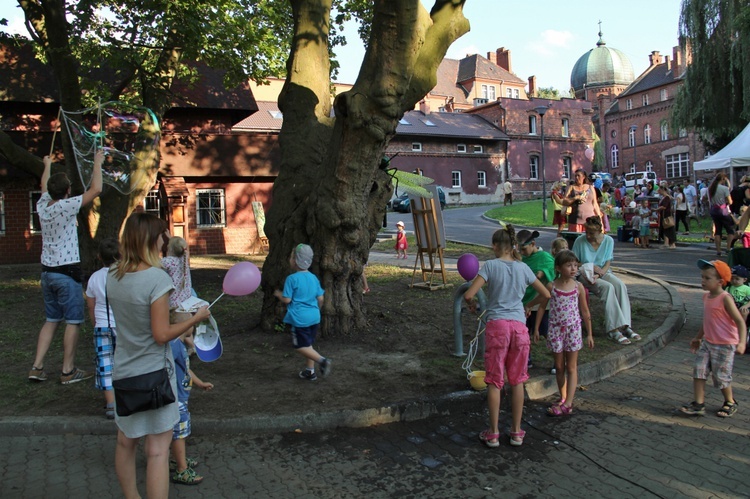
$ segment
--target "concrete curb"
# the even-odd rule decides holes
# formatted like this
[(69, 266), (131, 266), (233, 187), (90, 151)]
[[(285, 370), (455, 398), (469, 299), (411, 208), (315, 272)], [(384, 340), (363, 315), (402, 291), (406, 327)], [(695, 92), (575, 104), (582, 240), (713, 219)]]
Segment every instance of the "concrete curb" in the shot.
[[(437, 415), (453, 413), (467, 409), (476, 409), (476, 403), (485, 397), (482, 393), (469, 390), (452, 393), (432, 400), (421, 399), (397, 403), (379, 408), (285, 415), (265, 414), (227, 419), (206, 418), (198, 416), (194, 418), (195, 434), (308, 431), (317, 431), (342, 427), (356, 428), (396, 422), (414, 421)], [(597, 361), (579, 366), (579, 383), (585, 385), (606, 379), (625, 369), (635, 366), (645, 358), (659, 350), (676, 336), (685, 320), (685, 312), (683, 300), (675, 289), (666, 282), (637, 272), (620, 269), (613, 269), (619, 272), (626, 273), (655, 282), (668, 292), (671, 302), (671, 309), (662, 325), (649, 335), (637, 348), (629, 349), (625, 353), (615, 352)], [(27, 436), (68, 434), (89, 435), (116, 434), (117, 429), (114, 423), (97, 416), (72, 418), (58, 417), (0, 417), (0, 436)], [(550, 374), (529, 380), (525, 387), (529, 398), (535, 400), (550, 396), (557, 392), (555, 377)]]

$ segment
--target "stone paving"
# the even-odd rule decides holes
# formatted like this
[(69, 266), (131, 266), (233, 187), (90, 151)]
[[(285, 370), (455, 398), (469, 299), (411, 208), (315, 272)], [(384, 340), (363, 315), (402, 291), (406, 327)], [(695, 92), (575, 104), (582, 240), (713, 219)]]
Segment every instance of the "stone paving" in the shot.
[[(486, 449), (476, 437), (486, 425), (485, 402), (481, 394), (461, 399), (443, 413), (421, 420), (356, 429), (344, 428), (312, 432), (283, 431), (260, 434), (230, 433), (202, 434), (197, 424), (188, 445), (188, 454), (201, 460), (197, 470), (207, 476), (203, 484), (193, 487), (172, 485), (169, 497), (349, 498), (354, 497), (456, 498), (513, 497), (665, 497), (749, 497), (750, 450), (750, 355), (736, 357), (734, 389), (741, 408), (731, 420), (714, 416), (722, 401), (720, 391), (708, 386), (706, 417), (685, 417), (676, 408), (692, 399), (691, 365), (693, 357), (687, 345), (702, 321), (702, 290), (680, 286), (678, 290), (687, 310), (686, 324), (675, 340), (631, 369), (579, 390), (574, 415), (558, 420), (545, 415), (546, 404), (528, 401), (523, 425), (528, 433), (523, 448), (510, 447), (505, 439), (499, 449)], [(6, 436), (0, 439), (0, 498), (122, 497), (113, 468), (114, 435), (63, 434), (40, 436)], [(139, 454), (138, 475), (144, 492), (145, 460)], [(504, 407), (501, 424), (509, 419)]]

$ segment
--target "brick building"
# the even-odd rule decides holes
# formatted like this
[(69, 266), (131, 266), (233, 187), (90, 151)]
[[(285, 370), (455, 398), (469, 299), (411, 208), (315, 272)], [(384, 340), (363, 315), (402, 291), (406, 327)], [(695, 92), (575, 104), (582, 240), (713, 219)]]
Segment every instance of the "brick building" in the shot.
[(591, 172), (591, 162), (585, 156), (585, 150), (593, 144), (592, 117), (594, 111), (590, 103), (584, 100), (564, 98), (560, 100), (554, 100), (534, 98), (523, 100), (501, 98), (496, 102), (485, 104), (463, 112), (467, 114), (477, 114), (499, 127), (509, 138), (506, 162), (502, 166), (502, 176), (509, 179), (514, 186), (514, 193), (520, 197), (538, 196), (542, 191), (542, 118), (537, 110), (538, 106), (546, 108), (544, 116), (544, 157), (545, 181), (552, 182), (565, 178), (572, 178), (572, 173), (579, 167)]
[[(278, 172), (279, 154), (277, 141), (261, 134), (255, 135), (233, 130), (233, 125), (257, 110), (249, 85), (242, 85), (234, 89), (224, 89), (221, 72), (198, 65), (199, 79), (188, 88), (177, 83), (175, 94), (181, 96), (164, 115), (162, 124), (161, 161), (158, 182), (144, 200), (144, 209), (167, 220), (173, 233), (187, 238), (192, 254), (256, 252), (261, 249), (251, 202), (260, 201), (266, 211), (270, 206), (272, 185)], [(0, 126), (13, 142), (40, 157), (49, 152), (59, 107), (56, 83), (49, 68), (36, 60), (30, 46), (0, 46), (0, 87), (5, 90), (0, 95)], [(38, 262), (41, 251), (41, 234), (35, 212), (35, 202), (40, 195), (39, 179), (13, 168), (4, 158), (0, 158), (0, 264)]]
[(666, 179), (671, 182), (686, 182), (693, 174), (692, 163), (705, 158), (705, 150), (697, 134), (691, 130), (676, 130), (671, 126), (670, 115), (676, 94), (682, 84), (689, 59), (680, 47), (673, 47), (671, 60), (669, 55), (663, 56), (656, 50), (649, 55), (649, 67), (611, 103), (604, 113), (604, 117), (600, 124), (606, 153), (608, 170), (614, 174), (638, 171), (654, 171), (659, 179)]

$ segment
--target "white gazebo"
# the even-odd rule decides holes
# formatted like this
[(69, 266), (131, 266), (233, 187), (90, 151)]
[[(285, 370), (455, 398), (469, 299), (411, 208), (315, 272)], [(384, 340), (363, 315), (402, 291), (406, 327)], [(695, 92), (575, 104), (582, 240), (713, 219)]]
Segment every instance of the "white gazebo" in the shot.
[(739, 134), (739, 135), (726, 146), (715, 154), (701, 161), (693, 163), (694, 171), (729, 169), (729, 178), (733, 179), (734, 168), (741, 167), (750, 167), (750, 124)]

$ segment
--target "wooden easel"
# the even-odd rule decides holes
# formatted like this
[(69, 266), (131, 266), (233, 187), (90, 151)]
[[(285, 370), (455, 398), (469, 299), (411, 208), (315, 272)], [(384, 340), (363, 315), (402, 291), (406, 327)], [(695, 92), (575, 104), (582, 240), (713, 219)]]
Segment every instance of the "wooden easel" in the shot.
[[(444, 251), (441, 241), (435, 204), (437, 196), (437, 190), (432, 198), (412, 198), (410, 202), (414, 224), (417, 248), (412, 281), (410, 287), (424, 289), (432, 291), (448, 287), (443, 251)], [(414, 283), (417, 272), (417, 263), (421, 264), (422, 283)], [(434, 283), (435, 275), (438, 271), (442, 277), (442, 283)], [(439, 260), (439, 267), (436, 267), (436, 260)], [(425, 261), (427, 255), (427, 266)]]

